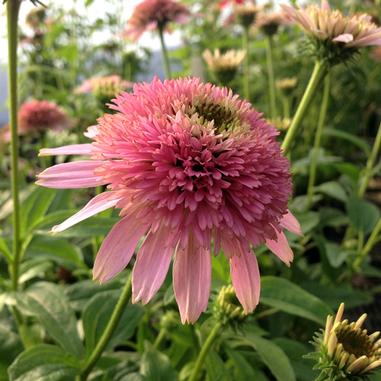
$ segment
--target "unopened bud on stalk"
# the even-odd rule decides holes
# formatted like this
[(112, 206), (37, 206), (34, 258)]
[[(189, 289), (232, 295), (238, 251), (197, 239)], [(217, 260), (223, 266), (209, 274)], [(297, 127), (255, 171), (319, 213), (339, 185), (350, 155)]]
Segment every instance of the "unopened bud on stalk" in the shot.
[(236, 296), (234, 289), (232, 285), (223, 286), (220, 291), (216, 300), (214, 308), (214, 312), (218, 320), (225, 324), (231, 321), (241, 321), (245, 319), (246, 315), (243, 309)]

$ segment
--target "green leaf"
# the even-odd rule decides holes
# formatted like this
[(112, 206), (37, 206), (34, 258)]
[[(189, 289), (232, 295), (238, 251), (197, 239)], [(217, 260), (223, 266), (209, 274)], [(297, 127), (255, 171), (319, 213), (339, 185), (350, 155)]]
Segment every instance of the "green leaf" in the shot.
[[(115, 291), (107, 291), (101, 292), (94, 296), (90, 300), (86, 305), (83, 312), (82, 320), (85, 337), (86, 350), (88, 354), (92, 351), (99, 340), (106, 326), (110, 319), (113, 310), (118, 300), (120, 290)], [(129, 339), (133, 334), (142, 316), (143, 312), (142, 308), (138, 305), (128, 304), (126, 307), (118, 325), (116, 328), (112, 337), (109, 341), (108, 346), (110, 348), (125, 340)]]
[(317, 190), (317, 191), (343, 202), (343, 203), (347, 202), (348, 198), (348, 197), (344, 189), (340, 183), (334, 181), (330, 181), (322, 184), (314, 188)]
[(354, 196), (348, 200), (346, 207), (348, 215), (351, 222), (354, 228), (367, 234), (371, 232), (380, 218), (380, 212), (378, 208), (373, 204), (363, 199), (358, 198)]
[(319, 213), (311, 211), (296, 215), (301, 227), (304, 235), (308, 233), (316, 227), (319, 223)]
[(315, 380), (318, 374), (312, 369), (313, 363), (309, 360), (305, 359), (304, 356), (314, 349), (305, 345), (297, 341), (286, 338), (277, 338), (272, 341), (281, 348), (286, 354), (290, 360), (298, 380), (303, 381), (308, 381)]
[(153, 346), (146, 342), (145, 346), (145, 350), (142, 357), (141, 362), (140, 372), (144, 377), (144, 381), (177, 381), (177, 376), (176, 371), (172, 368), (168, 357), (164, 354), (156, 350)]
[(368, 143), (364, 140), (355, 135), (345, 131), (336, 129), (329, 128), (325, 128), (327, 129), (324, 129), (324, 135), (327, 136), (341, 139), (351, 143), (364, 151), (364, 153), (368, 156), (370, 153), (370, 149)]
[(68, 300), (60, 286), (46, 282), (40, 282), (33, 285), (23, 293), (19, 293), (17, 297), (18, 307), (22, 308), (25, 312), (29, 313), (37, 317), (40, 323), (51, 337), (67, 352), (79, 357), (83, 351), (83, 347), (77, 332), (76, 319), (73, 311), (70, 307)]
[(294, 371), (287, 356), (282, 349), (275, 344), (271, 341), (255, 335), (248, 333), (242, 340), (252, 347), (254, 347), (265, 365), (267, 366), (276, 379), (278, 381), (296, 381)]
[(138, 370), (136, 364), (132, 364), (131, 362), (126, 362), (124, 361), (108, 369), (105, 373), (101, 379), (101, 381), (143, 381), (143, 376), (136, 371)]
[(331, 309), (324, 303), (320, 299), (304, 290), (295, 284), (285, 279), (271, 276), (265, 276), (261, 278), (261, 299), (262, 303), (291, 314), (305, 318), (324, 325), (327, 315), (332, 313)]
[(337, 268), (338, 268), (345, 263), (346, 259), (352, 254), (352, 252), (348, 250), (344, 250), (341, 246), (333, 242), (327, 242), (326, 240), (325, 245), (325, 253), (328, 260), (328, 261), (332, 267)]
[(83, 261), (81, 253), (79, 249), (65, 239), (59, 238), (52, 236), (42, 236), (36, 235), (32, 240), (27, 249), (26, 257), (34, 257), (47, 258), (55, 262), (63, 265), (70, 266), (74, 265), (83, 268), (87, 268)]
[(51, 381), (73, 381), (78, 373), (78, 363), (76, 359), (70, 356), (57, 346), (42, 344), (26, 350), (19, 355), (8, 370), (10, 381), (34, 381), (38, 380)]
[(21, 207), (21, 234), (24, 235), (28, 231), (33, 230), (34, 226), (40, 221), (47, 211), (53, 200), (55, 196), (56, 191), (52, 189), (41, 187), (35, 187), (33, 190), (22, 204)]
[(22, 284), (34, 278), (39, 277), (43, 277), (48, 271), (52, 269), (52, 263), (41, 258), (33, 258), (29, 260), (24, 260), (21, 264), (20, 268), (20, 272), (19, 283)]
[(23, 349), (19, 336), (7, 323), (1, 322), (0, 325), (0, 363), (4, 365), (6, 369), (9, 365)]
[(6, 259), (8, 263), (12, 261), (12, 254), (4, 238), (0, 236), (0, 253), (3, 254), (4, 258)]

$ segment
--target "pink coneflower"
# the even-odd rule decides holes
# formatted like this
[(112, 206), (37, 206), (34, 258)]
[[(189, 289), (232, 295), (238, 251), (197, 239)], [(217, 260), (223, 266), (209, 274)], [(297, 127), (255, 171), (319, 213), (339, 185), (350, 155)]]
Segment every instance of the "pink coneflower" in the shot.
[(190, 13), (186, 7), (180, 3), (172, 0), (144, 0), (139, 4), (137, 5), (128, 23), (124, 33), (125, 36), (130, 38), (135, 41), (140, 38), (140, 37), (144, 32), (159, 29), (164, 30), (169, 22), (184, 23), (188, 20)]
[(69, 123), (69, 119), (63, 110), (54, 102), (33, 100), (32, 101), (26, 102), (21, 106), (18, 114), (19, 130), (19, 134), (28, 134), (47, 129), (58, 130), (68, 127)]
[(244, 4), (245, 0), (223, 0), (219, 1), (219, 4), (218, 4), (221, 9), (225, 8), (226, 6), (233, 5), (240, 5)]
[(322, 0), (321, 7), (314, 5), (310, 5), (305, 8), (296, 8), (286, 5), (282, 5), (283, 10), (289, 19), (299, 24), (305, 31), (316, 39), (336, 43), (348, 48), (358, 48), (371, 45), (381, 45), (381, 28), (372, 22), (372, 16), (365, 14), (357, 14), (346, 16), (338, 10), (331, 9), (327, 0)]
[(133, 84), (131, 82), (123, 80), (119, 75), (112, 75), (108, 76), (94, 77), (84, 81), (79, 87), (75, 89), (75, 93), (93, 93), (93, 94), (111, 98), (119, 94), (119, 93), (132, 87)]
[(282, 155), (276, 139), (277, 133), (248, 102), (241, 100), (228, 89), (202, 83), (196, 78), (163, 81), (154, 78), (152, 83), (134, 85), (133, 93), (123, 93), (116, 98), (112, 107), (117, 113), (103, 116), (87, 133), (94, 143), (41, 150), (41, 155), (76, 154), (89, 157), (85, 160), (61, 164), (48, 168), (38, 176), (38, 185), (54, 188), (77, 188), (107, 185), (108, 190), (95, 197), (80, 211), (52, 230), (59, 232), (106, 209), (114, 207), (120, 209), (121, 220), (114, 226), (104, 241), (96, 258), (93, 273), (96, 280), (106, 282), (125, 268), (131, 259), (140, 239), (146, 237), (138, 252), (133, 271), (133, 301), (148, 303), (163, 283), (174, 255), (173, 286), (182, 321), (194, 323), (207, 307), (211, 284), (211, 255), (223, 251), (230, 263), (232, 282), (238, 298), (247, 314), (253, 310), (259, 301), (260, 279), (256, 257), (250, 248), (264, 243), (288, 266), (294, 257), (283, 232), (284, 228), (298, 234), (300, 230), (298, 223), (286, 207), (291, 191), (289, 163)]

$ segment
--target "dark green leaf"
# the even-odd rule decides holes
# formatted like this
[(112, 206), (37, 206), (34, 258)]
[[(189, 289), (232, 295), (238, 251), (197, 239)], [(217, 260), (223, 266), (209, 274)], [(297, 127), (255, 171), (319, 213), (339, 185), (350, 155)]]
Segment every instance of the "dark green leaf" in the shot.
[[(86, 305), (83, 312), (82, 319), (85, 336), (85, 340), (87, 353), (89, 353), (93, 350), (110, 319), (113, 310), (117, 302), (121, 290), (116, 291), (107, 291), (101, 292), (94, 296), (90, 300)], [(113, 335), (108, 344), (109, 347), (113, 347), (124, 340), (126, 340), (132, 336), (136, 328), (143, 313), (142, 308), (137, 305), (128, 304)]]
[(367, 234), (371, 232), (378, 221), (380, 217), (380, 212), (378, 208), (373, 204), (363, 199), (360, 199), (356, 197), (351, 197), (347, 203), (347, 212), (350, 220), (354, 228)]
[(271, 276), (265, 276), (261, 278), (261, 299), (262, 303), (291, 314), (299, 316), (316, 322), (323, 325), (328, 314), (332, 313), (331, 309), (324, 303), (320, 299), (304, 290), (295, 284), (285, 279)]
[(263, 362), (270, 370), (272, 374), (273, 374), (277, 381), (296, 381), (295, 375), (293, 369), (287, 356), (282, 349), (275, 344), (271, 341), (255, 335), (251, 334), (247, 334), (242, 340), (249, 345), (255, 348)]
[(334, 181), (330, 181), (322, 184), (314, 188), (317, 190), (317, 191), (343, 202), (344, 204), (348, 199), (348, 197), (344, 189), (340, 183)]
[(176, 371), (172, 368), (168, 357), (164, 354), (158, 351), (151, 345), (147, 342), (145, 346), (145, 350), (142, 357), (141, 361), (141, 365), (140, 372), (144, 377), (144, 381), (177, 381), (177, 376)]

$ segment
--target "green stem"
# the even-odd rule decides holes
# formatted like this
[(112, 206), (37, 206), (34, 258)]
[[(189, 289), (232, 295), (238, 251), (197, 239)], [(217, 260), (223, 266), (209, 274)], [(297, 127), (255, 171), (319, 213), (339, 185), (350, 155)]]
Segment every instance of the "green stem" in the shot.
[(306, 113), (308, 107), (312, 99), (315, 94), (317, 88), (328, 71), (328, 69), (325, 63), (321, 61), (316, 61), (314, 68), (309, 81), (308, 85), (298, 106), (297, 110), (283, 142), (281, 148), (286, 155), (289, 151), (299, 127)]
[(79, 376), (78, 380), (85, 381), (100, 357), (108, 343), (118, 324), (126, 306), (131, 296), (131, 277), (129, 277), (124, 287), (117, 303), (113, 311), (110, 319), (102, 335), (93, 351), (88, 358)]
[(266, 41), (266, 56), (268, 76), (269, 96), (269, 102), (270, 118), (275, 119), (277, 115), (276, 103), (275, 80), (274, 76), (273, 57), (273, 36), (267, 36)]
[(18, 17), (20, 5), (20, 0), (7, 0), (7, 22), (8, 44), (8, 81), (10, 117), (11, 143), (11, 186), (13, 205), (13, 261), (11, 265), (12, 288), (16, 291), (18, 289), (19, 269), (21, 256), (20, 221), (19, 179), (18, 160), (18, 152), (19, 150), (17, 124), (18, 97), (17, 92), (17, 55), (18, 33)]
[(290, 102), (287, 96), (282, 96), (283, 113), (283, 117), (286, 118), (290, 118)]
[(166, 334), (167, 334), (166, 329), (162, 328), (163, 329), (160, 329), (159, 333), (154, 343), (154, 346), (157, 350), (165, 338)]
[(329, 72), (325, 78), (324, 85), (323, 96), (319, 116), (317, 130), (315, 135), (314, 144), (311, 155), (311, 159), (309, 171), (309, 179), (308, 183), (307, 194), (308, 206), (311, 207), (313, 201), (314, 191), (314, 184), (315, 186), (317, 168), (319, 155), (319, 151), (321, 144), (321, 140), (326, 117), (328, 107), (330, 92), (330, 77)]
[(362, 198), (363, 197), (368, 186), (370, 180), (372, 176), (372, 173), (375, 162), (379, 154), (381, 146), (381, 124), (380, 124), (372, 150), (367, 162), (365, 170), (365, 173), (361, 181), (361, 183), (358, 192), (358, 197)]
[(243, 49), (246, 53), (244, 60), (243, 69), (244, 69), (243, 82), (243, 97), (250, 101), (249, 75), (250, 60), (249, 39), (249, 28), (244, 28), (243, 34), (242, 37), (242, 41)]
[(359, 270), (364, 259), (369, 253), (378, 241), (380, 232), (381, 232), (381, 218), (380, 218), (368, 239), (366, 243), (362, 248), (362, 249), (354, 262), (353, 266), (354, 270)]
[(200, 374), (200, 372), (204, 363), (206, 357), (211, 347), (218, 335), (223, 325), (221, 322), (217, 322), (209, 334), (209, 335), (206, 340), (203, 344), (200, 352), (197, 358), (196, 363), (190, 376), (189, 381), (198, 381)]
[(166, 78), (169, 79), (171, 78), (171, 71), (169, 58), (167, 49), (165, 44), (164, 37), (164, 27), (160, 26), (159, 26), (158, 30), (161, 46), (162, 55), (165, 73)]

